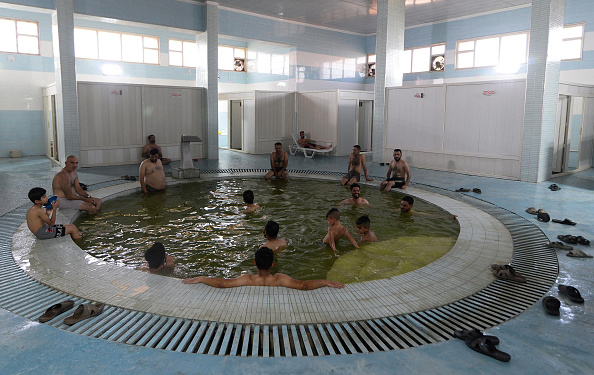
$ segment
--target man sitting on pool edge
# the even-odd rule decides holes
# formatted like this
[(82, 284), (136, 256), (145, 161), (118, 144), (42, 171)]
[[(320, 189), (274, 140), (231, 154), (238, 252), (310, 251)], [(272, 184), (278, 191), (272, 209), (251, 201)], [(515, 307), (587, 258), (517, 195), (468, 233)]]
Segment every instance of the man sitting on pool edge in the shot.
[(312, 290), (322, 287), (345, 288), (343, 283), (326, 280), (305, 280), (305, 281), (294, 279), (287, 275), (279, 273), (272, 275), (270, 271), (274, 264), (273, 260), (274, 254), (272, 250), (266, 247), (260, 247), (255, 254), (254, 264), (257, 268), (257, 275), (245, 274), (233, 279), (224, 279), (212, 277), (201, 276), (182, 280), (184, 284), (192, 284), (203, 283), (212, 287), (221, 288), (225, 288), (245, 286), (277, 286), (302, 290)]

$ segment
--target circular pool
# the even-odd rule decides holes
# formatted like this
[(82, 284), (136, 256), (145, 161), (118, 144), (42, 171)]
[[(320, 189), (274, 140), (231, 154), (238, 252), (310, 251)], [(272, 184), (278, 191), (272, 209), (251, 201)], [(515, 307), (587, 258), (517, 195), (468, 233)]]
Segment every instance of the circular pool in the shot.
[[(414, 213), (401, 213), (399, 207), (403, 193), (384, 193), (371, 186), (361, 185), (362, 196), (370, 201), (370, 205), (361, 207), (338, 204), (351, 196), (349, 189), (331, 181), (312, 179), (294, 179), (289, 183), (250, 178), (222, 179), (172, 185), (164, 192), (147, 195), (137, 192), (106, 201), (98, 215), (81, 217), (76, 223), (84, 237), (77, 244), (95, 257), (135, 269), (144, 262), (143, 251), (157, 241), (164, 243), (168, 252), (177, 258), (177, 267), (168, 275), (181, 278), (203, 275), (223, 277), (235, 277), (245, 272), (255, 272), (252, 262), (254, 250), (265, 242), (262, 229), (268, 220), (273, 220), (280, 224), (279, 236), (289, 240), (288, 248), (277, 252), (273, 272), (281, 272), (300, 279), (327, 278), (348, 283), (381, 279), (405, 273), (429, 264), (450, 250), (455, 243), (459, 233), (458, 221), (450, 219), (450, 214), (437, 206), (420, 199), (415, 200)], [(337, 243), (338, 252), (336, 256), (329, 247), (321, 242), (327, 232), (328, 225), (324, 215), (331, 207), (337, 207), (341, 214), (341, 221), (357, 241), (361, 238), (354, 223), (359, 216), (368, 215), (379, 242), (373, 244), (367, 243), (356, 250), (345, 237)], [(254, 213), (246, 213), (242, 198), (242, 191), (251, 189), (262, 208)]]

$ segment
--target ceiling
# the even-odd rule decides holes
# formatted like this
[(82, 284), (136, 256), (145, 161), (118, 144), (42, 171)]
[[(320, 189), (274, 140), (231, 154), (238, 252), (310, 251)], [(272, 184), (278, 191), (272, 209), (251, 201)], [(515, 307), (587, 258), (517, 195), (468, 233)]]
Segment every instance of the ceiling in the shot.
[[(273, 17), (362, 34), (375, 34), (376, 27), (377, 0), (217, 0), (220, 6)], [(406, 0), (405, 17), (407, 27), (500, 10), (521, 5), (531, 4), (531, 0)], [(196, 0), (202, 2), (206, 0)]]

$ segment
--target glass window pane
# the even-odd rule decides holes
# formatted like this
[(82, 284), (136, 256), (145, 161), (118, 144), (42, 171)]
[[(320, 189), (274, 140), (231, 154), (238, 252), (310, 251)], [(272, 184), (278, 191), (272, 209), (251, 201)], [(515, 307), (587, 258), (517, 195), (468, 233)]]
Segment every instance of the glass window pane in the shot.
[(172, 51), (182, 51), (182, 42), (177, 40), (169, 40), (169, 50)]
[(145, 37), (143, 38), (144, 42), (144, 48), (149, 48), (158, 49), (158, 40), (157, 38)]
[(459, 53), (457, 56), (457, 68), (459, 69), (468, 68), (472, 68), (474, 65), (474, 52), (470, 52)]
[(514, 65), (526, 63), (527, 53), (527, 34), (519, 34), (517, 35), (505, 36), (501, 38), (501, 45), (500, 52), (499, 65)]
[(172, 66), (183, 66), (183, 62), (182, 53), (183, 52), (171, 51), (169, 53), (169, 65)]
[(100, 31), (98, 35), (99, 59), (106, 60), (121, 61), (121, 55), (122, 51), (121, 47), (120, 34), (118, 33), (106, 32)]
[(143, 62), (143, 41), (141, 36), (131, 35), (122, 34), (121, 38), (122, 42), (122, 61), (141, 63)]
[(245, 59), (245, 50), (241, 48), (235, 48), (234, 51), (234, 58), (241, 59)]
[(0, 37), (0, 51), (5, 52), (17, 52), (16, 29), (14, 21), (10, 20), (6, 20), (0, 19), (0, 35), (3, 37)]
[(38, 28), (37, 23), (31, 22), (18, 21), (17, 24), (17, 33), (20, 34), (30, 35), (34, 36), (38, 36)]
[(35, 54), (39, 54), (39, 47), (38, 38), (35, 36), (29, 36), (20, 35), (18, 38), (18, 53)]
[(191, 67), (195, 67), (197, 66), (198, 56), (198, 48), (196, 43), (192, 42), (183, 42), (183, 62), (184, 66)]
[(284, 64), (284, 55), (274, 54), (272, 56), (271, 66), (271, 70), (272, 74), (277, 74), (281, 75), (283, 74)]
[(233, 48), (221, 46), (218, 47), (218, 70), (234, 70), (234, 65)]
[(424, 72), (430, 70), (430, 52), (431, 48), (429, 47), (423, 48), (413, 49), (412, 54), (412, 72)]
[(474, 50), (474, 41), (468, 41), (466, 42), (462, 42), (458, 43), (458, 51), (460, 52)]
[(445, 53), (445, 45), (444, 44), (440, 45), (432, 46), (432, 55), (444, 55)]
[(376, 56), (375, 54), (371, 54), (369, 55), (368, 56), (368, 63), (375, 63), (376, 61)]
[(74, 33), (75, 53), (75, 57), (79, 58), (98, 59), (98, 55), (97, 36), (96, 31), (92, 30), (83, 29), (79, 29), (75, 28)]
[(258, 52), (257, 67), (257, 72), (260, 73), (264, 73), (269, 74), (271, 71), (271, 55), (268, 53), (264, 53), (260, 52), (259, 54)]
[(159, 62), (159, 55), (158, 50), (154, 49), (144, 49), (144, 63), (151, 64), (158, 64)]
[(411, 72), (412, 54), (412, 50), (404, 50), (402, 55), (401, 64), (401, 68), (404, 74), (405, 73), (409, 73)]
[(583, 25), (577, 25), (579, 26), (565, 27), (563, 30), (563, 37), (564, 39), (571, 38), (581, 38), (583, 35)]
[(475, 52), (475, 67), (493, 66), (498, 64), (499, 52), (499, 38), (490, 38), (488, 39), (482, 39), (476, 41)]
[(581, 59), (582, 43), (582, 39), (573, 39), (575, 40), (563, 41), (562, 43), (561, 58), (562, 60), (577, 59)]

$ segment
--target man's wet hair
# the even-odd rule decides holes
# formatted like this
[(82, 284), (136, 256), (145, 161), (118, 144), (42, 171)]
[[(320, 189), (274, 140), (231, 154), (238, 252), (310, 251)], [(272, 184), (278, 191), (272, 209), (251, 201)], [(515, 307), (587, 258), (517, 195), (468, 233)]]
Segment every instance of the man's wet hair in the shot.
[(46, 194), (46, 190), (40, 187), (35, 187), (30, 190), (28, 194), (29, 199), (30, 199), (34, 204), (36, 200), (41, 200), (42, 197)]
[(340, 220), (340, 213), (338, 209), (336, 208), (332, 208), (327, 212), (326, 217), (327, 218), (331, 217), (337, 220)]
[(254, 200), (254, 194), (252, 190), (247, 190), (243, 192), (243, 198), (246, 204), (253, 204)]
[(158, 149), (156, 148), (154, 148), (150, 150), (149, 153), (151, 155), (159, 154), (158, 153)]
[(370, 220), (368, 216), (367, 215), (363, 215), (356, 220), (356, 226), (361, 225), (366, 228), (369, 228), (370, 226)]
[(275, 146), (279, 145), (282, 146), (282, 143), (281, 142), (277, 142), (276, 141)]
[(409, 196), (404, 196), (402, 199), (402, 201), (404, 201), (408, 203), (412, 206), (414, 204), (414, 200), (413, 197)]
[(356, 187), (360, 189), (360, 185), (356, 183), (353, 183), (350, 187), (351, 192), (355, 187)]
[(258, 249), (255, 254), (255, 259), (256, 267), (260, 270), (268, 270), (272, 267), (274, 255), (274, 252), (270, 248), (262, 246)]
[(265, 225), (265, 232), (268, 236), (272, 238), (276, 238), (278, 234), (279, 230), (279, 224), (274, 221), (267, 221), (267, 223)]
[(400, 152), (402, 155), (402, 153), (401, 149), (396, 148), (396, 150), (395, 148), (393, 152)]
[(302, 134), (300, 133), (305, 133), (303, 130), (298, 133)]
[(154, 136), (156, 135), (152, 134), (148, 136), (147, 138), (149, 141), (151, 137), (156, 137)]
[(361, 148), (360, 145), (354, 145), (353, 147), (358, 149), (360, 152)]
[(149, 265), (149, 268), (153, 269), (157, 269), (162, 265), (165, 260), (165, 254), (166, 256), (165, 248), (163, 244), (159, 242), (155, 242), (150, 248), (145, 251), (145, 258)]

